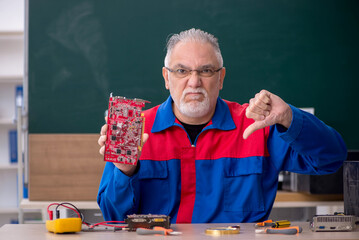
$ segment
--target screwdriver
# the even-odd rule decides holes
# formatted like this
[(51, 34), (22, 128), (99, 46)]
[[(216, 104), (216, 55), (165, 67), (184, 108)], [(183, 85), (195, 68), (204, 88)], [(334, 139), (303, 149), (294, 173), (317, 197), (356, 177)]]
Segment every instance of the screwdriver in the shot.
[(303, 232), (302, 231), (302, 227), (298, 226), (292, 226), (294, 227), (280, 228), (269, 228), (257, 229), (256, 228), (255, 233), (259, 233), (276, 234), (281, 234), (292, 235)]
[(291, 225), (290, 221), (286, 220), (282, 220), (273, 222), (272, 220), (265, 220), (267, 221), (257, 223), (255, 224), (255, 228), (267, 227), (278, 228), (282, 228), (289, 227)]
[(153, 229), (141, 228), (137, 228), (136, 230), (137, 234), (142, 235), (175, 235), (179, 235), (183, 233), (179, 232), (175, 232), (171, 229), (167, 229), (162, 227), (154, 227)]

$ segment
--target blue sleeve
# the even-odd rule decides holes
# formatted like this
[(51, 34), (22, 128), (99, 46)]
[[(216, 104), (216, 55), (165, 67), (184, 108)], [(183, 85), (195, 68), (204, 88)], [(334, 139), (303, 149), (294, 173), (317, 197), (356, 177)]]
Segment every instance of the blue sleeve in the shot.
[(130, 177), (124, 174), (111, 162), (107, 162), (104, 170), (102, 178), (100, 183), (99, 190), (97, 198), (97, 202), (101, 210), (106, 221), (123, 221), (127, 215), (132, 214), (137, 212), (138, 206), (136, 199), (139, 199), (134, 195), (139, 192), (138, 190), (139, 184), (138, 177), (138, 173)]
[(325, 124), (312, 114), (303, 111), (290, 105), (293, 115), (292, 121), (290, 127), (286, 129), (280, 125), (271, 126), (268, 142), (268, 149), (270, 156), (272, 162), (278, 171), (287, 171), (305, 174), (328, 174), (336, 172), (346, 158), (347, 154), (346, 146), (340, 134), (332, 128)]

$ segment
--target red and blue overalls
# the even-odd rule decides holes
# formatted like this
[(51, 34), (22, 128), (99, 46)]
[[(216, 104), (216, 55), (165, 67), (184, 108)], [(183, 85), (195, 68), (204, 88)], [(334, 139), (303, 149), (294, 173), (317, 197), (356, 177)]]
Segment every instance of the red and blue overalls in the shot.
[(210, 122), (206, 125), (192, 144), (183, 127), (175, 117), (172, 110), (172, 100), (170, 96), (163, 104), (145, 111), (145, 132), (149, 134), (148, 140), (144, 145), (137, 173), (130, 177), (126, 176), (110, 162), (106, 163), (97, 198), (98, 203), (106, 220), (124, 220), (128, 214), (161, 214), (170, 215), (172, 223), (192, 223), (223, 222), (230, 223), (263, 221), (268, 218), (277, 192), (278, 174), (282, 170), (306, 174), (327, 174), (335, 172), (346, 158), (347, 150), (342, 138), (338, 133), (311, 114), (302, 111), (292, 106), (293, 118), (289, 130), (277, 125), (255, 131), (246, 141), (242, 137), (244, 130), (254, 121), (245, 117), (245, 109), (248, 105), (243, 105), (218, 98), (214, 115)]

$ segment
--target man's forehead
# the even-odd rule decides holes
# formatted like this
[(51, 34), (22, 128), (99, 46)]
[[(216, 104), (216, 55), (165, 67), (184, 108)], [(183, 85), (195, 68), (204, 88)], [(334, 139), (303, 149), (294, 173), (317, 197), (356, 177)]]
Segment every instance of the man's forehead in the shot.
[(177, 50), (189, 49), (190, 50), (196, 49), (200, 50), (207, 51), (215, 52), (214, 47), (208, 42), (201, 41), (197, 40), (187, 40), (185, 41), (181, 41), (176, 44), (173, 48), (172, 52), (176, 51)]
[(218, 61), (216, 56), (216, 52), (211, 44), (207, 42), (191, 41), (187, 41), (183, 42), (180, 42), (175, 45), (173, 49), (169, 59), (172, 64), (180, 64), (187, 65), (191, 62), (198, 62), (202, 65), (216, 65)]
[[(213, 64), (204, 64), (196, 67), (198, 68), (196, 69), (205, 69), (217, 67)], [(191, 67), (181, 63), (177, 63), (173, 65), (173, 68), (179, 68), (190, 69)]]

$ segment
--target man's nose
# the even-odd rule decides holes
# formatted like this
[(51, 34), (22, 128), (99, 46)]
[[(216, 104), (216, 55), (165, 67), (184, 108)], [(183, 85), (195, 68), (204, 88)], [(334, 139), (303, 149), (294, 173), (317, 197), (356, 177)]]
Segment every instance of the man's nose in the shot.
[(198, 72), (199, 71), (191, 71), (188, 81), (188, 86), (193, 87), (193, 88), (201, 86), (201, 78)]

